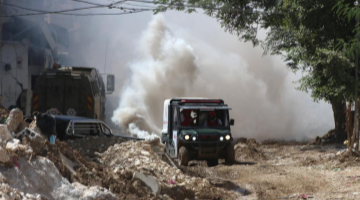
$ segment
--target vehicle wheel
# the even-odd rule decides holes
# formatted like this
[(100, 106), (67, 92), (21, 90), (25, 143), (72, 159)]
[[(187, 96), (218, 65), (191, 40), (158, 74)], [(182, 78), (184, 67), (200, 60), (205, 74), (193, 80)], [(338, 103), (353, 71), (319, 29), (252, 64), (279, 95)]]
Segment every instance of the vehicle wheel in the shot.
[(229, 144), (226, 149), (227, 154), (225, 160), (225, 164), (229, 165), (233, 165), (235, 162), (235, 153), (234, 146), (233, 144)]
[(218, 165), (218, 159), (210, 159), (212, 160), (207, 160), (207, 163), (208, 167), (212, 167)]
[(181, 148), (180, 146), (178, 157), (178, 163), (181, 167), (181, 165), (184, 166), (188, 166), (189, 158), (188, 149), (187, 151), (186, 147), (182, 146)]

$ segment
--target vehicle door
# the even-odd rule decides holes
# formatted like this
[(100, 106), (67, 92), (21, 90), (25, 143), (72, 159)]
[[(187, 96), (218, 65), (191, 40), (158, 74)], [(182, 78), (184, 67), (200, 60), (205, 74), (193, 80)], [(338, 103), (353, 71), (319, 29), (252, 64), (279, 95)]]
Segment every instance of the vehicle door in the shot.
[(175, 151), (173, 156), (176, 157), (177, 157), (178, 143), (179, 128), (180, 128), (179, 123), (179, 119), (180, 115), (179, 114), (179, 110), (178, 106), (173, 106), (172, 109), (172, 119), (171, 124), (172, 130), (171, 129), (172, 140), (172, 145)]
[(56, 108), (61, 112), (63, 111), (64, 95), (63, 97), (64, 87), (64, 79), (60, 78), (56, 78), (50, 77), (52, 78), (47, 78), (46, 89), (46, 98), (45, 102), (46, 106), (45, 111), (52, 108)]
[(70, 78), (68, 79), (66, 79), (64, 87), (64, 107), (63, 114), (72, 116), (76, 116), (79, 112), (80, 106), (80, 99), (81, 101), (80, 94), (81, 94), (80, 89), (80, 82), (78, 79)]

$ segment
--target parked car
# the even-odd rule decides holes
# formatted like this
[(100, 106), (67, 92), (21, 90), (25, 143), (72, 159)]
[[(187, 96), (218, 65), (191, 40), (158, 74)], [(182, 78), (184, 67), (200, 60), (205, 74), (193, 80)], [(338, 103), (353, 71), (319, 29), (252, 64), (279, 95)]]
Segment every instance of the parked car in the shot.
[[(93, 119), (82, 117), (63, 115), (53, 115), (56, 121), (56, 128), (57, 138), (60, 140), (65, 140), (78, 138), (82, 138), (94, 136), (101, 137), (120, 137), (132, 140), (144, 140), (141, 138), (137, 138), (125, 135), (117, 135), (113, 134), (111, 129), (102, 121), (97, 119)], [(32, 117), (24, 117), (27, 123), (31, 123), (33, 119)]]

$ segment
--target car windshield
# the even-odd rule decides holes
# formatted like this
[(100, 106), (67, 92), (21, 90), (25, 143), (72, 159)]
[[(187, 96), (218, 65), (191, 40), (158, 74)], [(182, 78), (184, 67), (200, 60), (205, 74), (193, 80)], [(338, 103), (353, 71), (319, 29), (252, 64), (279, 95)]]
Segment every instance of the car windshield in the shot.
[(180, 123), (182, 127), (202, 127), (221, 128), (228, 127), (228, 114), (227, 110), (207, 109), (184, 109), (180, 108)]

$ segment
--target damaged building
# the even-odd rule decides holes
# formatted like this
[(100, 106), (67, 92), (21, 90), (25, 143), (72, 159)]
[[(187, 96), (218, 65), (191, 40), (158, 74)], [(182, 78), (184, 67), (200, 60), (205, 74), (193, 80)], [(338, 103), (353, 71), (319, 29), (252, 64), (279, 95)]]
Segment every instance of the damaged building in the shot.
[[(19, 107), (26, 115), (30, 114), (31, 108), (31, 104), (32, 90), (38, 76), (44, 68), (51, 68), (56, 63), (65, 63), (69, 61), (68, 50), (70, 41), (69, 36), (69, 31), (74, 31), (77, 23), (60, 15), (39, 14), (42, 12), (29, 11), (24, 8), (29, 7), (35, 7), (41, 10), (52, 10), (52, 4), (45, 0), (37, 2), (21, 0), (16, 2), (9, 0), (2, 0), (2, 15), (7, 17), (2, 17), (1, 30), (2, 41), (0, 63), (1, 61), (0, 74), (0, 94), (2, 98), (1, 104), (7, 108)], [(72, 3), (67, 3), (63, 9), (72, 7)]]

